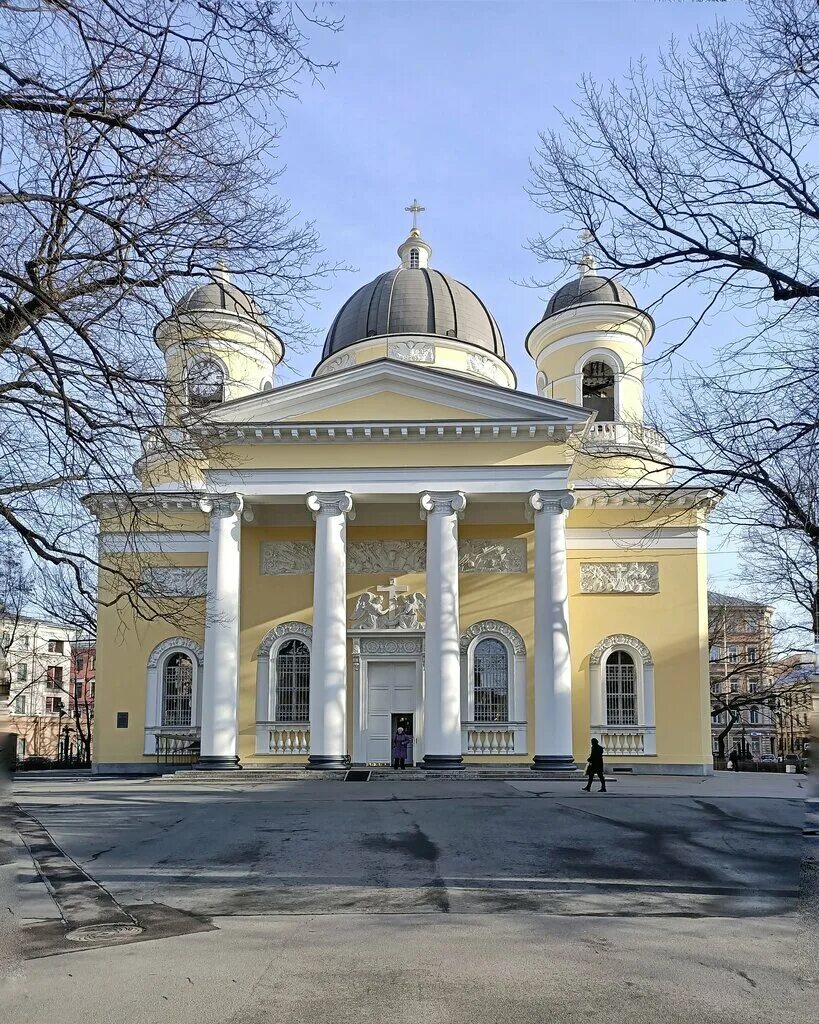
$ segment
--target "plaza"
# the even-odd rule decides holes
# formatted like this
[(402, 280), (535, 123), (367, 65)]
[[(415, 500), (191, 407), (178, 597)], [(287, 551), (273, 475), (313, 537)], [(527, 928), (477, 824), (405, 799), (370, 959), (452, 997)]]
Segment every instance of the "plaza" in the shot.
[[(807, 784), (805, 777), (716, 775), (704, 778), (613, 777), (607, 795), (581, 793), (579, 780), (526, 779), (454, 782), (443, 779), (355, 784), (317, 780), (253, 785), (244, 771), (242, 784), (197, 784), (139, 779), (21, 780), (15, 784), (19, 826), (57, 900), (36, 877), (28, 848), (16, 848), (23, 879), (16, 906), (28, 958), (11, 974), (8, 1024), (32, 1024), (54, 1015), (66, 1023), (121, 1019), (125, 999), (129, 1024), (173, 1019), (246, 1024), (393, 1020), (396, 1010), (412, 1021), (573, 1022), (604, 1011), (608, 1021), (712, 1021), (752, 1012), (758, 1020), (808, 1021), (815, 1006), (814, 940), (800, 926), (798, 899), (804, 825)], [(67, 929), (111, 924), (101, 941), (66, 941)], [(122, 922), (144, 930), (129, 935)]]

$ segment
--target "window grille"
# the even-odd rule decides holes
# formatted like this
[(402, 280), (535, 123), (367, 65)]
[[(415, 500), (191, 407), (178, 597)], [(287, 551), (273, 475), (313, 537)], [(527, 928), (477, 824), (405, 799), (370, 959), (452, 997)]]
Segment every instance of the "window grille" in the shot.
[(582, 404), (584, 408), (598, 411), (598, 421), (605, 421), (612, 422), (615, 418), (614, 400), (615, 384), (615, 374), (609, 365), (602, 361), (593, 360), (584, 365), (582, 380)]
[(187, 655), (178, 653), (171, 656), (165, 663), (163, 674), (162, 703), (162, 725), (177, 727), (190, 726), (192, 722), (193, 662)]
[(501, 641), (491, 637), (479, 641), (474, 650), (473, 667), (474, 717), (475, 722), (503, 722), (508, 721), (509, 708), (508, 691), (509, 670), (507, 649)]
[(420, 258), (418, 249), (414, 248), (410, 250), (409, 259), (409, 263), (410, 269), (418, 269), (420, 265)]
[(204, 409), (224, 401), (224, 374), (221, 366), (213, 360), (199, 360), (191, 368), (188, 379), (188, 388), (189, 404), (192, 409)]
[(304, 722), (309, 720), (310, 653), (306, 644), (298, 639), (293, 639), (281, 644), (276, 657), (276, 720), (282, 722)]
[(606, 702), (607, 724), (611, 726), (632, 726), (637, 724), (635, 665), (630, 655), (623, 651), (614, 651), (606, 661)]

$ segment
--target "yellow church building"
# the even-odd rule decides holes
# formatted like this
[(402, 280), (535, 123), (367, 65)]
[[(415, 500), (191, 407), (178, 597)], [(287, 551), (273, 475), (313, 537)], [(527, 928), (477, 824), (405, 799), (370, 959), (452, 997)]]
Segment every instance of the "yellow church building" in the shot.
[(333, 319), (319, 363), (309, 379), (278, 387), (275, 377), (284, 347), (255, 304), (223, 271), (187, 294), (155, 329), (169, 379), (168, 422), (200, 455), (182, 471), (148, 443), (136, 470), (140, 492), (94, 496), (88, 503), (98, 519), (101, 559), (114, 568), (139, 564), (140, 584), (168, 602), (169, 615), (144, 619), (106, 600), (111, 581), (101, 578), (94, 747), (97, 771), (153, 771), (183, 750), (202, 768), (303, 766), (323, 770), (391, 763), (393, 737), (399, 724), (412, 736), (408, 760), (432, 770), (512, 764), (550, 772), (574, 771), (587, 755), (590, 737), (600, 738), (609, 767), (642, 772), (705, 774), (711, 771), (707, 638), (706, 519), (714, 494), (674, 483), (664, 464), (665, 440), (643, 422), (643, 363), (655, 324), (623, 286), (598, 275), (587, 257), (577, 278), (558, 290), (524, 342), (536, 368), (536, 395), (518, 390), (500, 329), (484, 303), (469, 287), (431, 266), (431, 249), (416, 226), (398, 250), (399, 264), (356, 290)]

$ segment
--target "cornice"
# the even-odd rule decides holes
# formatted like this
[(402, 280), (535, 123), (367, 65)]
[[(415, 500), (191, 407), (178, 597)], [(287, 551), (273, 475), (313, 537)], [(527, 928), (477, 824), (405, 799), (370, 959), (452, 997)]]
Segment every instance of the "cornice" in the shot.
[(217, 424), (203, 424), (188, 427), (191, 437), (215, 439), (224, 444), (299, 443), (398, 442), (443, 440), (450, 441), (504, 441), (527, 438), (540, 439), (547, 443), (562, 443), (573, 435), (581, 435), (587, 430), (587, 423), (549, 423), (527, 420), (488, 420), (477, 423), (473, 420), (447, 420), (422, 424), (417, 421), (293, 422), (250, 423), (245, 425)]
[(624, 487), (584, 487), (576, 485), (572, 490), (577, 508), (596, 508), (652, 505), (682, 508), (699, 508), (709, 514), (722, 498), (722, 492), (712, 488), (678, 486)]

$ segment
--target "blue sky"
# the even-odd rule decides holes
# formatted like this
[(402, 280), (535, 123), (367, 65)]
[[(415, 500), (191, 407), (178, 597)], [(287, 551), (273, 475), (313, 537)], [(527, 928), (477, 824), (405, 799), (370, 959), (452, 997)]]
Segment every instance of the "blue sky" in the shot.
[[(547, 295), (519, 284), (533, 275), (553, 280), (564, 268), (539, 266), (526, 247), (527, 239), (551, 226), (524, 193), (539, 131), (559, 125), (559, 110), (568, 111), (576, 100), (579, 75), (589, 71), (602, 80), (618, 77), (632, 59), (653, 56), (674, 35), (682, 37), (720, 13), (743, 10), (740, 3), (664, 2), (660, 0), (542, 0), (536, 3), (386, 0), (336, 4), (346, 23), (342, 33), (317, 35), (313, 54), (338, 61), (337, 71), (325, 74), (322, 85), (303, 85), (299, 103), (291, 105), (281, 148), (285, 169), (280, 188), (304, 217), (316, 221), (328, 258), (356, 268), (335, 278), (319, 297), (320, 309), (308, 315), (322, 336), (343, 301), (361, 284), (397, 264), (396, 247), (406, 236), (410, 220), (404, 209), (416, 195), (427, 209), (422, 218), (422, 232), (433, 247), (433, 264), (467, 283), (480, 294), (498, 320), (522, 388), (534, 388), (534, 369), (522, 346), (527, 331), (540, 318)], [(295, 374), (305, 376), (316, 364), (321, 338), (315, 351), (291, 359)], [(644, 283), (643, 297), (654, 288)]]
[[(337, 3), (346, 23), (342, 33), (317, 35), (313, 55), (338, 62), (337, 71), (325, 75), (322, 85), (302, 85), (299, 102), (291, 105), (280, 152), (286, 167), (280, 189), (302, 216), (315, 221), (328, 259), (356, 268), (331, 280), (308, 318), (318, 332), (312, 352), (291, 354), (285, 378), (308, 376), (317, 362), (323, 337), (340, 305), (357, 287), (397, 264), (396, 247), (406, 236), (410, 220), (404, 209), (416, 195), (425, 208), (421, 231), (433, 247), (432, 264), (468, 284), (482, 297), (499, 322), (521, 389), (534, 391), (534, 367), (522, 347), (528, 330), (541, 316), (549, 292), (520, 286), (533, 276), (548, 280), (573, 269), (539, 266), (527, 248), (527, 238), (555, 227), (524, 193), (539, 131), (559, 125), (559, 110), (568, 111), (578, 97), (577, 82), (583, 72), (602, 80), (616, 78), (638, 57), (654, 58), (673, 36), (683, 39), (718, 16), (741, 17), (744, 4), (656, 0), (542, 0), (536, 3), (433, 0)], [(686, 350), (686, 357), (705, 362), (719, 334), (704, 331)], [(734, 556), (729, 550), (712, 558), (712, 572), (719, 576), (733, 569)], [(673, 330), (661, 318), (650, 352), (656, 353)], [(634, 291), (646, 302), (663, 287), (644, 281)], [(686, 311), (683, 295), (663, 313), (667, 319)]]

